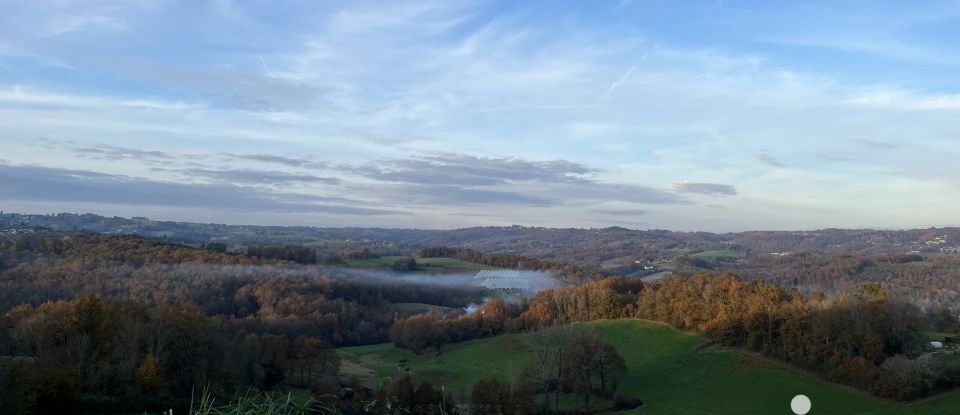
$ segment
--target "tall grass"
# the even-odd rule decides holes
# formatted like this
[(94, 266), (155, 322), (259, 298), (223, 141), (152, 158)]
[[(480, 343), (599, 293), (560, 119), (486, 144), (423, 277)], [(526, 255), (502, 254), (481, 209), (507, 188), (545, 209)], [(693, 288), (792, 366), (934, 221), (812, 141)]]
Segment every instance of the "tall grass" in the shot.
[(190, 415), (307, 415), (328, 414), (332, 415), (341, 413), (336, 406), (326, 404), (311, 397), (303, 399), (295, 398), (291, 393), (283, 394), (260, 393), (243, 395), (234, 400), (226, 402), (219, 402), (205, 389), (200, 395), (198, 400), (191, 402)]

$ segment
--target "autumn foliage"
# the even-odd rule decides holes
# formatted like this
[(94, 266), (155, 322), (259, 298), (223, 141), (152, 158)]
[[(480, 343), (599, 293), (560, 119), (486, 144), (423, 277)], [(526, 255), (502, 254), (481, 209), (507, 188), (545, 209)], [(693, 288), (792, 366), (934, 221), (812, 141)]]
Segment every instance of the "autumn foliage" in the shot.
[(881, 396), (904, 400), (911, 400), (960, 385), (960, 365), (941, 356), (924, 354), (921, 349), (921, 331), (929, 322), (917, 307), (890, 297), (880, 284), (865, 284), (854, 293), (838, 295), (830, 299), (818, 291), (808, 295), (763, 281), (745, 282), (735, 275), (698, 274), (691, 277), (672, 277), (651, 284), (615, 277), (591, 283), (540, 292), (529, 300), (510, 305), (493, 302), (474, 314), (458, 315), (425, 314), (398, 321), (391, 330), (391, 338), (398, 346), (421, 352), (438, 348), (446, 343), (498, 334), (504, 331), (531, 330), (563, 324), (613, 318), (639, 318), (663, 322), (675, 327), (703, 333), (719, 344), (745, 348), (816, 372), (833, 381), (848, 384)]

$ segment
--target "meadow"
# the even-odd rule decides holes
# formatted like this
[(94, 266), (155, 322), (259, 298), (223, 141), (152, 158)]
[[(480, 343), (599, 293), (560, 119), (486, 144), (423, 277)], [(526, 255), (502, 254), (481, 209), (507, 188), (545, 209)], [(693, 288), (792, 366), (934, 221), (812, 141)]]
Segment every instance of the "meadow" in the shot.
[(744, 256), (743, 252), (735, 250), (724, 249), (726, 250), (713, 250), (700, 252), (688, 255), (688, 256), (709, 260), (714, 260), (721, 257), (738, 258)]
[[(417, 273), (436, 274), (443, 273), (473, 271), (488, 269), (499, 269), (496, 267), (480, 264), (449, 258), (415, 258), (417, 266), (412, 272)], [(391, 264), (396, 260), (405, 257), (397, 256), (384, 256), (379, 258), (359, 259), (347, 259), (346, 262), (350, 267), (361, 268), (390, 268)]]
[[(882, 400), (848, 387), (827, 382), (814, 375), (766, 358), (742, 351), (708, 346), (704, 338), (656, 323), (638, 320), (616, 320), (589, 323), (624, 356), (629, 370), (620, 391), (645, 401), (645, 406), (625, 413), (636, 414), (790, 414), (789, 399), (798, 394), (808, 395), (814, 404), (812, 414), (941, 414), (960, 414), (960, 391), (908, 404)], [(346, 377), (356, 376), (367, 386), (375, 387), (409, 368), (416, 379), (429, 381), (453, 391), (455, 397), (468, 396), (473, 382), (493, 376), (505, 377), (518, 372), (526, 363), (528, 356), (524, 334), (510, 334), (445, 346), (438, 356), (418, 356), (387, 344), (343, 348), (337, 349), (342, 361), (341, 374)]]

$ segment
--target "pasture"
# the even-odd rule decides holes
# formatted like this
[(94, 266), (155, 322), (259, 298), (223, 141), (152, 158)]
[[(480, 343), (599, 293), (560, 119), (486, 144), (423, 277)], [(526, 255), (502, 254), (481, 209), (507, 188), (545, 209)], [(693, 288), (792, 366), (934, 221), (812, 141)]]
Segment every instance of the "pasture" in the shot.
[[(449, 258), (415, 258), (417, 265), (416, 269), (412, 272), (416, 273), (435, 274), (458, 272), (476, 271), (487, 269), (498, 269), (500, 268)], [(398, 256), (382, 256), (384, 257), (365, 259), (346, 259), (348, 266), (358, 268), (383, 268), (388, 269), (395, 260), (406, 257)]]
[[(960, 414), (960, 393), (956, 392), (910, 404), (905, 404), (881, 400), (854, 389), (824, 381), (814, 375), (766, 358), (738, 350), (706, 347), (704, 338), (655, 323), (637, 320), (618, 320), (590, 323), (604, 339), (614, 345), (625, 358), (629, 371), (621, 387), (622, 392), (643, 400), (647, 404), (626, 414), (790, 414), (789, 401), (796, 394), (808, 395), (814, 404), (812, 414)], [(517, 373), (526, 364), (528, 353), (523, 334), (510, 334), (445, 346), (438, 356), (418, 356), (387, 344), (342, 348), (337, 350), (343, 360), (342, 373), (345, 377), (356, 376), (367, 386), (376, 387), (409, 367), (417, 380), (427, 380), (453, 391), (455, 397), (469, 396), (471, 385), (480, 379)]]
[(703, 259), (708, 260), (714, 260), (718, 258), (724, 257), (729, 258), (737, 258), (745, 256), (742, 252), (735, 250), (728, 250), (717, 250), (705, 251), (688, 255), (691, 257)]

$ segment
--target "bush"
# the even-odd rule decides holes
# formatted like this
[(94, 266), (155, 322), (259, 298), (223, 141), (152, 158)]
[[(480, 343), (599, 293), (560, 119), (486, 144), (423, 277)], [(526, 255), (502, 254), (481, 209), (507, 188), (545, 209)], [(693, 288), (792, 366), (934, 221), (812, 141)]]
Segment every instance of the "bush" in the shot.
[(417, 265), (416, 260), (412, 257), (406, 257), (404, 258), (399, 258), (393, 261), (391, 265), (391, 269), (401, 272), (406, 272), (415, 270)]

